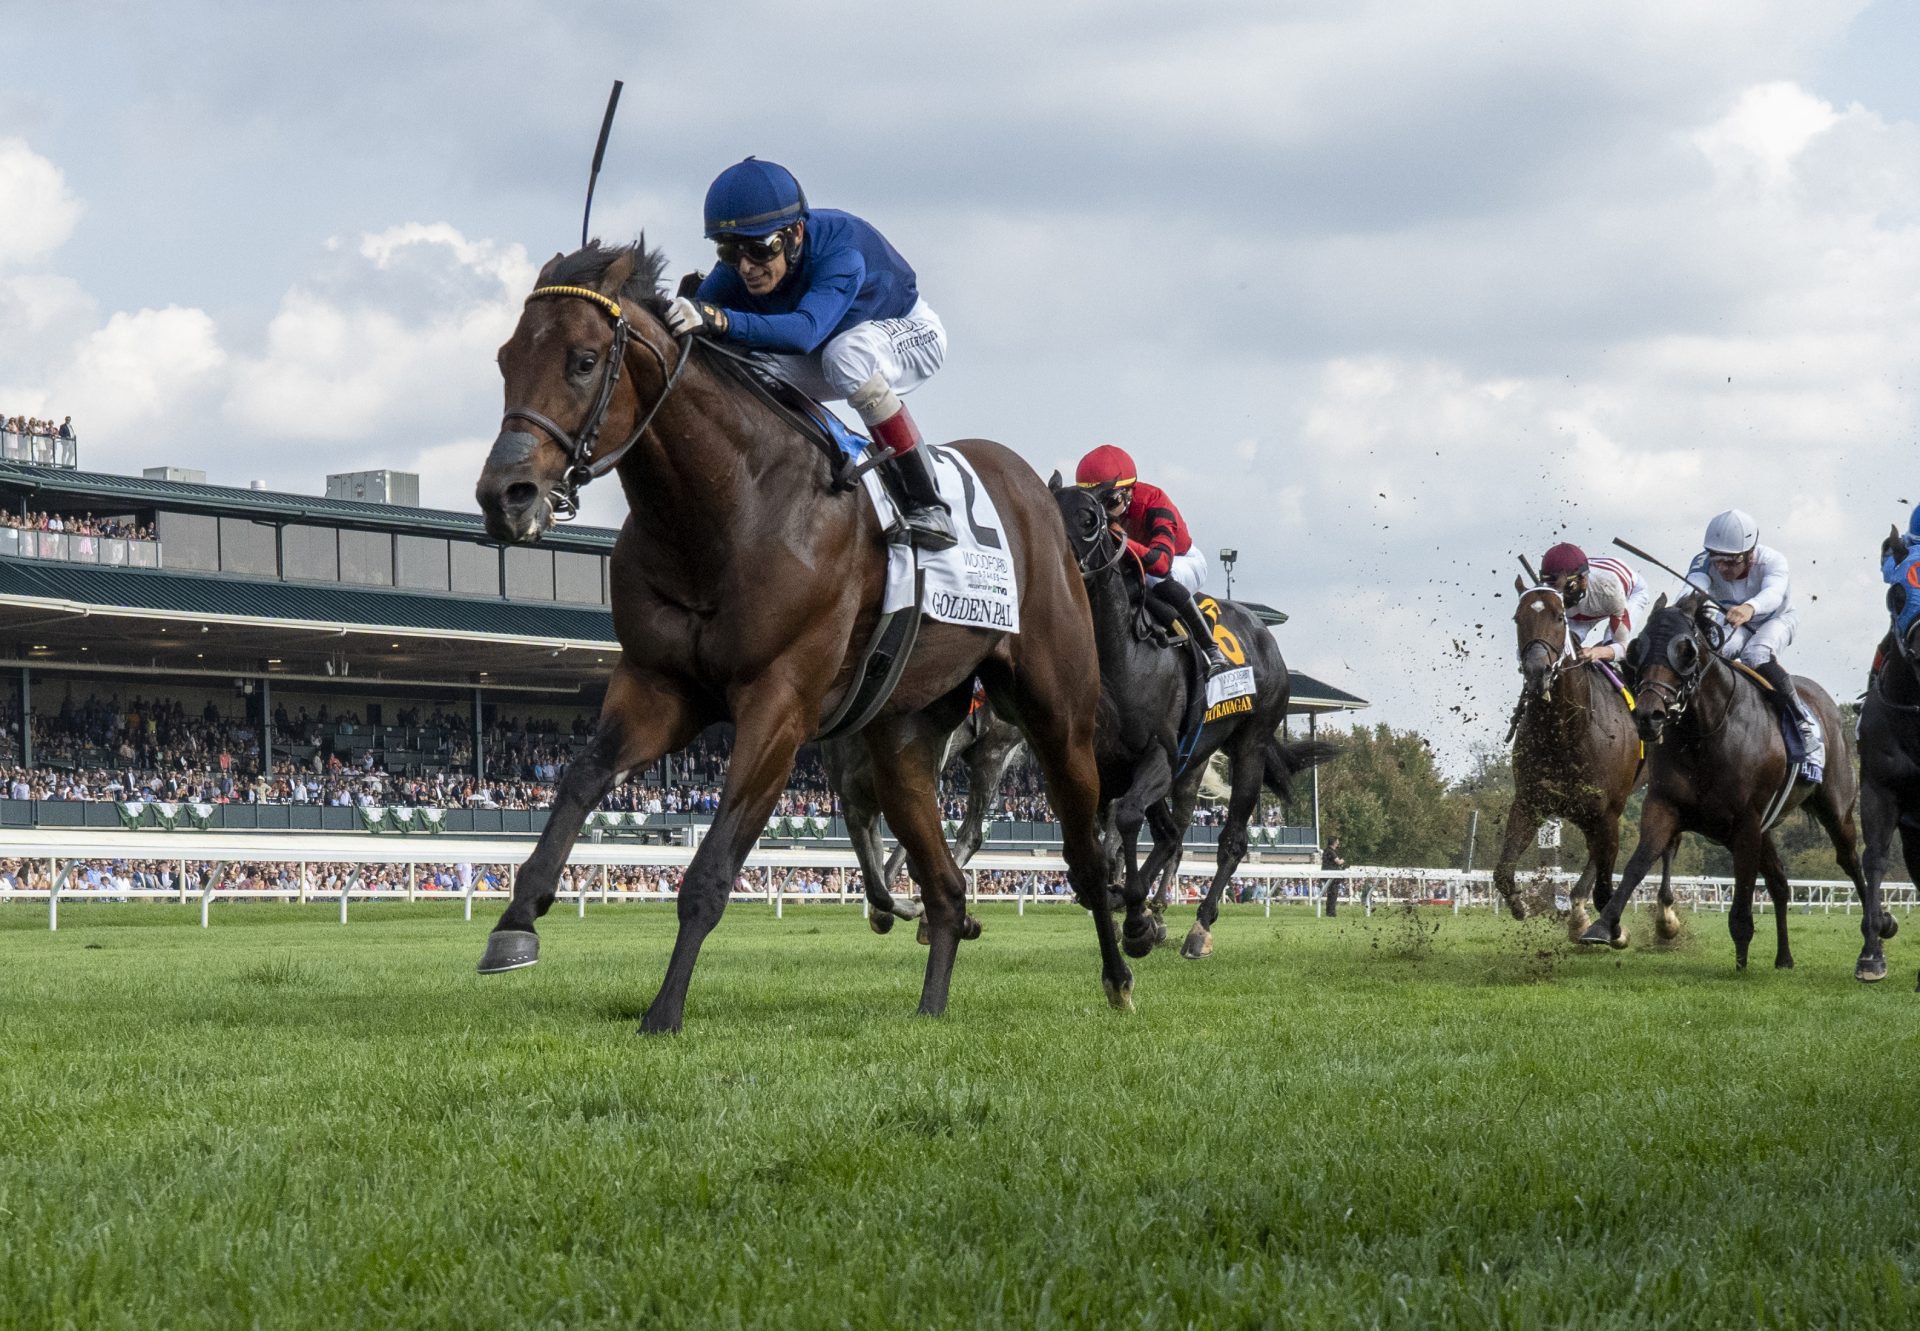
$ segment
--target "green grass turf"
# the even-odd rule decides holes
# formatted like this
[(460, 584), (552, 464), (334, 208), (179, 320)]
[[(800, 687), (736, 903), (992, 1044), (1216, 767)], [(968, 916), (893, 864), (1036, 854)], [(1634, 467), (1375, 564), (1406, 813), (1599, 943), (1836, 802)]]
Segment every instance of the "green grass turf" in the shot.
[(947, 1018), (913, 1019), (924, 955), (907, 927), (873, 938), (853, 908), (734, 906), (706, 948), (681, 1038), (643, 1039), (633, 1028), (664, 967), (674, 920), (666, 907), (561, 908), (544, 927), (545, 961), (532, 971), (484, 979), (472, 973), (486, 923), (462, 924), (455, 904), (358, 906), (344, 929), (325, 906), (218, 903), (208, 932), (191, 907), (67, 903), (52, 935), (41, 906), (0, 906), (0, 1325), (28, 1327), (1175, 1326), (1913, 1326), (1920, 1322), (1920, 1040), (1909, 936), (1890, 944), (1895, 978), (1874, 989), (1851, 980), (1857, 918), (1794, 917), (1798, 972), (1772, 971), (1771, 917), (1761, 917), (1754, 972), (1736, 975), (1721, 916), (1693, 915), (1678, 947), (1572, 955), (1552, 925), (1348, 909), (1338, 921), (1230, 908), (1205, 964), (1161, 952), (1137, 966), (1139, 1012), (1111, 1013), (1100, 996), (1091, 926), (1079, 910), (985, 908), (983, 940), (963, 946)]

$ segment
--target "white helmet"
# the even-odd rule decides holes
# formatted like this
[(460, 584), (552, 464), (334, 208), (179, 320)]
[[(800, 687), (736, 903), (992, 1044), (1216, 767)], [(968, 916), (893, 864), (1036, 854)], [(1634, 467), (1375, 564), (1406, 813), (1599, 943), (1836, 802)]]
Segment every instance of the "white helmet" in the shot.
[(1757, 545), (1758, 534), (1757, 525), (1751, 517), (1741, 510), (1727, 510), (1713, 518), (1706, 529), (1703, 546), (1709, 554), (1739, 555), (1749, 552)]

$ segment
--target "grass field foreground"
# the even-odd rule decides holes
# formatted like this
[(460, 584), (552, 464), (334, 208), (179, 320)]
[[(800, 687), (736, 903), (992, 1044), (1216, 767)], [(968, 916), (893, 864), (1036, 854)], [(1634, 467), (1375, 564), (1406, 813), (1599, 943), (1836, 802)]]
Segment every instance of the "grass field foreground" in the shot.
[(551, 918), (539, 968), (489, 980), (472, 974), (484, 931), (445, 904), (361, 906), (343, 929), (324, 906), (221, 905), (204, 932), (189, 908), (70, 903), (52, 935), (39, 908), (0, 907), (0, 1327), (1204, 1326), (1913, 1326), (1920, 1323), (1920, 1120), (1914, 1098), (1920, 1023), (1907, 930), (1888, 947), (1895, 978), (1872, 990), (1850, 979), (1858, 917), (1794, 917), (1797, 972), (1771, 971), (1770, 917), (1761, 917), (1757, 970), (1735, 973), (1721, 916), (1691, 915), (1678, 946), (1574, 955), (1553, 925), (1398, 911), (1327, 919), (1230, 907), (1203, 964), (1162, 952), (1137, 965), (1137, 1014), (1110, 1013), (1100, 995), (1092, 928), (1078, 909), (984, 909), (985, 937), (963, 947), (948, 1017), (913, 1019), (924, 954), (906, 928), (876, 939), (852, 908), (733, 908), (707, 947), (680, 1038), (642, 1039), (632, 1028), (663, 969), (674, 926), (669, 908), (617, 907)]

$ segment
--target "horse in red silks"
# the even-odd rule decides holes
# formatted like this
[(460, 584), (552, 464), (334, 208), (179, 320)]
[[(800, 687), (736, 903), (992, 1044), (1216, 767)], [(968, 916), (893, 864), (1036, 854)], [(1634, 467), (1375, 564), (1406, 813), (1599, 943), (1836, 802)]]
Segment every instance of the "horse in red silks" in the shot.
[[(663, 981), (640, 1026), (647, 1033), (678, 1031), (696, 958), (787, 779), (798, 746), (819, 731), (855, 681), (881, 607), (886, 558), (882, 523), (864, 496), (835, 489), (829, 457), (737, 373), (723, 349), (698, 339), (675, 340), (664, 324), (663, 255), (640, 244), (609, 248), (597, 242), (547, 263), (499, 360), (508, 411), (475, 489), (490, 534), (506, 543), (531, 544), (572, 507), (578, 484), (614, 472), (630, 508), (611, 559), (611, 609), (620, 652), (592, 742), (561, 780), (550, 818), (489, 941), (481, 971), (513, 970), (539, 959), (535, 922), (553, 903), (558, 877), (586, 816), (614, 785), (723, 719), (734, 724), (735, 741), (718, 812), (680, 887), (676, 939)], [(947, 736), (966, 714), (976, 676), (999, 713), (1019, 725), (1041, 767), (1077, 898), (1093, 913), (1106, 996), (1117, 1007), (1130, 1007), (1132, 982), (1106, 898), (1093, 744), (1100, 681), (1089, 606), (1047, 486), (1018, 455), (988, 440), (947, 445), (969, 461), (995, 502), (1018, 584), (1021, 632), (1012, 634), (926, 621), (889, 700), (861, 732), (884, 813), (922, 890), (929, 955), (918, 1011), (944, 1012), (959, 942), (979, 929), (965, 913), (965, 882), (943, 839), (935, 771)]]

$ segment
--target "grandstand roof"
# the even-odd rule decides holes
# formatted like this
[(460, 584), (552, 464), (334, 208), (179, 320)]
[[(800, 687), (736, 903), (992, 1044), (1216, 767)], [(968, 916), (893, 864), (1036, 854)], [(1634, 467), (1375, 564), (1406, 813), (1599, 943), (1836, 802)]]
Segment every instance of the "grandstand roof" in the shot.
[(1314, 677), (1295, 670), (1290, 670), (1291, 689), (1289, 711), (1293, 714), (1319, 713), (1362, 709), (1370, 705), (1369, 701)]
[[(77, 471), (0, 462), (0, 487), (21, 491), (65, 512), (75, 499), (96, 501), (95, 508), (112, 503), (161, 506), (186, 511), (275, 520), (487, 539), (483, 521), (478, 514), (235, 487)], [(543, 536), (543, 544), (559, 548), (607, 552), (618, 535), (614, 529), (563, 524)]]

